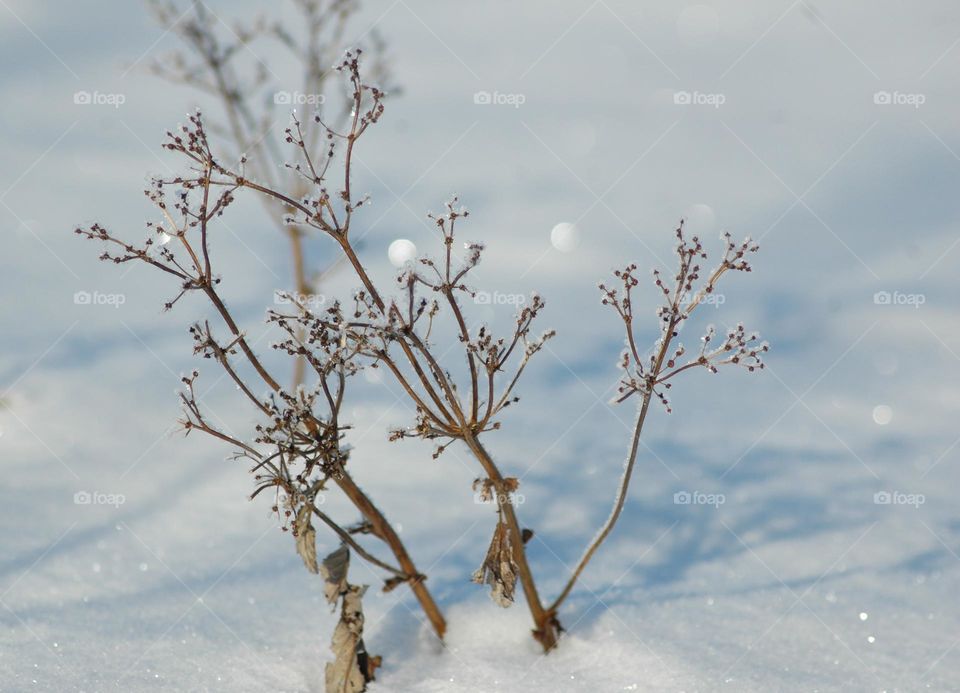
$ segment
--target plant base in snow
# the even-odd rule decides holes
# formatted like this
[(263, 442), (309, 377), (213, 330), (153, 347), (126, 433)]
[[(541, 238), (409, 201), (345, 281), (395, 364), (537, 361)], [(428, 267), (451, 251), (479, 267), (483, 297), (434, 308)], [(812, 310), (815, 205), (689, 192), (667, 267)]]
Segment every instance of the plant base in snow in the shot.
[(325, 693), (358, 693), (366, 690), (367, 684), (375, 678), (375, 672), (382, 662), (380, 656), (372, 656), (367, 652), (363, 639), (364, 620), (362, 598), (368, 586), (351, 585), (347, 579), (350, 552), (346, 546), (342, 546), (324, 559), (320, 571), (325, 579), (325, 592), (328, 602), (335, 606), (340, 602), (340, 619), (334, 631), (331, 646), (335, 659), (325, 666)]

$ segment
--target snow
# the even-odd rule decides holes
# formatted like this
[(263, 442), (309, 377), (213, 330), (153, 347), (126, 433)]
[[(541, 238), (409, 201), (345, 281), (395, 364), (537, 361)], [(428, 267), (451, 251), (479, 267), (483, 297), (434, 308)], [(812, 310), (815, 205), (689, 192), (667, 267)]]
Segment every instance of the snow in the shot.
[[(372, 691), (589, 691), (950, 690), (960, 678), (960, 659), (955, 652), (958, 568), (951, 485), (932, 480), (917, 489), (926, 495), (923, 506), (874, 504), (876, 484), (855, 460), (837, 455), (788, 459), (750, 458), (720, 478), (728, 463), (709, 463), (699, 488), (727, 496), (720, 507), (672, 504), (677, 481), (644, 451), (624, 518), (560, 615), (568, 631), (556, 652), (544, 657), (528, 634), (530, 626), (522, 598), (508, 611), (491, 605), (484, 589), (468, 583), (493, 526), (488, 506), (434, 504), (426, 514), (403, 488), (426, 483), (433, 497), (452, 499), (469, 487), (470, 469), (449, 468), (454, 478), (438, 478), (429, 462), (407, 459), (407, 481), (380, 479), (391, 468), (386, 445), (373, 435), (356, 447), (361, 480), (376, 496), (393, 485), (385, 502), (421, 564), (430, 567), (430, 584), (447, 613), (451, 628), (444, 648), (433, 639), (403, 587), (385, 595), (373, 587), (365, 600), (368, 648), (386, 660)], [(14, 450), (2, 493), (6, 557), (2, 564), (0, 676), (7, 690), (77, 691), (232, 690), (318, 691), (334, 619), (323, 599), (321, 581), (305, 572), (289, 536), (280, 533), (264, 502), (244, 503), (249, 477), (215, 445), (163, 434), (155, 420), (104, 420), (79, 411), (80, 426), (104, 442), (117, 422), (162, 436), (155, 446), (120, 479), (113, 459), (80, 449), (64, 462), (82, 473), (83, 483), (59, 474), (38, 484), (29, 471), (45, 450), (14, 420), (3, 440)], [(599, 459), (604, 474), (585, 474), (561, 462), (559, 473), (573, 475), (579, 490), (573, 499), (542, 486), (556, 468), (523, 481), (527, 501), (519, 511), (538, 531), (529, 550), (545, 595), (553, 594), (606, 510), (620, 463)], [(85, 377), (58, 378), (60, 394), (46, 387), (55, 377), (39, 375), (16, 397), (18, 415), (28, 420), (86, 392), (92, 410), (104, 406), (103, 394), (88, 393)], [(72, 502), (77, 488), (123, 496), (123, 503), (79, 505)], [(898, 461), (882, 453), (869, 465), (895, 486)], [(145, 438), (119, 441), (118, 458), (131, 460)], [(378, 584), (375, 573), (356, 560), (352, 580)], [(128, 372), (137, 362), (116, 360), (96, 367)], [(391, 408), (369, 404), (364, 416), (383, 417)], [(233, 390), (227, 383), (210, 398), (218, 406)], [(563, 525), (566, 514), (587, 510), (575, 526)], [(325, 511), (342, 512), (335, 494), (328, 494)], [(667, 457), (685, 479), (690, 471), (680, 458)], [(333, 538), (320, 531), (320, 550), (334, 548)]]

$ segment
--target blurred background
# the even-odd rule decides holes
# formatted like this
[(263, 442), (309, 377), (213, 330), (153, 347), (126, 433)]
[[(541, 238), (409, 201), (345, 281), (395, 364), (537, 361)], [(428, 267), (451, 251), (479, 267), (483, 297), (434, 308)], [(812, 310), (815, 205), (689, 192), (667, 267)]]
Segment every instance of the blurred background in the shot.
[[(392, 280), (389, 244), (406, 238), (423, 254), (440, 250), (427, 215), (456, 191), (471, 213), (460, 236), (489, 247), (473, 284), (495, 296), (540, 293), (548, 303), (541, 325), (560, 334), (528, 369), (519, 404), (487, 443), (507, 471), (521, 478), (522, 518), (538, 532), (530, 553), (545, 592), (553, 595), (608, 511), (625, 456), (633, 405), (610, 406), (623, 327), (599, 303), (596, 284), (625, 262), (672, 268), (673, 231), (680, 217), (718, 253), (723, 230), (760, 241), (753, 273), (725, 278), (717, 302), (701, 308), (684, 341), (695, 343), (705, 325), (743, 322), (773, 344), (766, 372), (687, 373), (672, 390), (673, 414), (653, 409), (626, 514), (563, 615), (577, 655), (537, 661), (520, 605), (504, 614), (466, 580), (482, 559), (495, 518), (491, 507), (474, 503), (470, 483), (480, 473), (456, 447), (434, 462), (428, 444), (387, 442), (387, 429), (412, 423), (412, 412), (392, 383), (361, 375), (350, 395), (354, 474), (393, 519), (453, 620), (452, 641), (466, 659), (436, 656), (405, 590), (367, 597), (369, 637), (387, 660), (382, 690), (415, 690), (421, 679), (457, 680), (478, 661), (474, 690), (514, 690), (520, 684), (483, 667), (509, 646), (520, 651), (526, 687), (553, 680), (610, 686), (609, 666), (586, 662), (613, 652), (634, 664), (608, 691), (646, 681), (666, 689), (787, 689), (910, 690), (956, 688), (960, 672), (955, 593), (960, 584), (960, 519), (957, 514), (960, 332), (956, 309), (960, 206), (959, 93), (960, 13), (954, 3), (669, 2), (457, 3), (368, 0), (348, 24), (344, 45), (383, 44), (393, 88), (383, 117), (358, 148), (355, 184), (374, 200), (357, 218), (364, 262), (383, 284)], [(265, 498), (246, 503), (253, 481), (222, 445), (176, 431), (178, 378), (196, 365), (185, 328), (208, 311), (195, 297), (162, 311), (177, 289), (149, 268), (101, 264), (96, 246), (71, 231), (96, 221), (135, 243), (155, 213), (142, 193), (150, 174), (172, 175), (182, 162), (158, 148), (164, 134), (196, 107), (220, 115), (213, 95), (163, 82), (147, 69), (179, 44), (139, 3), (46, 3), (0, 0), (0, 138), (4, 164), (0, 173), (0, 388), (1, 678), (7, 690), (313, 689), (332, 624), (317, 579), (305, 572)], [(287, 244), (257, 200), (241, 198), (218, 225), (215, 248), (230, 306), (265, 355), (270, 341), (262, 320), (276, 289), (291, 289)], [(266, 72), (265, 93), (297, 93), (300, 73), (278, 43), (259, 39), (244, 49), (246, 65)], [(203, 402), (227, 428), (248, 431), (255, 418), (209, 365), (199, 381)], [(206, 7), (224, 37), (262, 11), (298, 26), (291, 5), (208, 0)], [(640, 286), (640, 332), (654, 341), (656, 293), (650, 281)], [(471, 305), (472, 319), (507, 328), (514, 304)], [(337, 256), (318, 236), (306, 242), (310, 267), (323, 268)], [(345, 296), (356, 284), (346, 272), (333, 272), (319, 289), (326, 296)], [(694, 491), (722, 495), (719, 507), (676, 502)], [(330, 493), (329, 512), (349, 524), (352, 510)], [(289, 123), (289, 106), (274, 107), (276, 131)], [(377, 586), (379, 577), (357, 562), (358, 578)], [(84, 502), (83, 494), (111, 495), (116, 502)], [(337, 542), (320, 531), (321, 551)]]

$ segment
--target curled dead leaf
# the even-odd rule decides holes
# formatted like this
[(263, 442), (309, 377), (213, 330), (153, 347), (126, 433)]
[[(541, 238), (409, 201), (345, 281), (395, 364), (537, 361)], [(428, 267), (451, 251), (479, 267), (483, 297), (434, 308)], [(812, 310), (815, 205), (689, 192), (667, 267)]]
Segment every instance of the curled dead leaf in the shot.
[(361, 693), (366, 690), (368, 682), (374, 680), (376, 669), (381, 665), (381, 657), (368, 654), (363, 639), (364, 616), (362, 598), (368, 587), (348, 584), (347, 577), (349, 562), (349, 549), (343, 545), (324, 559), (320, 569), (326, 581), (325, 589), (328, 600), (332, 603), (341, 602), (340, 618), (334, 631), (331, 643), (331, 650), (334, 654), (334, 661), (327, 663), (325, 670), (325, 693)]
[(365, 690), (368, 679), (365, 672), (360, 665), (360, 655), (367, 663), (369, 658), (363, 645), (362, 635), (364, 619), (361, 600), (366, 588), (352, 585), (342, 594), (343, 599), (340, 620), (335, 628), (330, 648), (334, 654), (334, 661), (326, 664), (325, 675), (326, 693), (358, 693)]
[(321, 573), (325, 580), (324, 591), (328, 603), (335, 604), (341, 595), (346, 593), (349, 587), (347, 580), (350, 554), (347, 545), (342, 545), (337, 549), (324, 558), (321, 568)]
[(514, 560), (512, 547), (507, 526), (502, 521), (497, 524), (489, 549), (481, 566), (473, 575), (472, 580), (479, 584), (491, 584), (491, 599), (500, 606), (506, 608), (513, 604), (518, 568)]

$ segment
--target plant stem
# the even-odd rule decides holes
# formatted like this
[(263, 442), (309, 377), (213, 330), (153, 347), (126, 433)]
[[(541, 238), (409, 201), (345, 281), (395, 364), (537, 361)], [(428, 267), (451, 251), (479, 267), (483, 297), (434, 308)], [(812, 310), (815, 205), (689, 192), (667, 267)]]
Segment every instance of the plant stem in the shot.
[(426, 586), (424, 582), (426, 578), (418, 572), (403, 543), (391, 525), (380, 511), (356, 484), (351, 476), (343, 469), (342, 474), (334, 480), (373, 527), (374, 533), (386, 543), (396, 558), (403, 572), (415, 577), (409, 581), (410, 587), (421, 606), (438, 638), (442, 640), (446, 630), (446, 622), (440, 610)]
[[(303, 232), (297, 227), (291, 226), (285, 229), (290, 243), (295, 289), (298, 295), (298, 300), (306, 300), (306, 297), (312, 293), (312, 288), (309, 284), (306, 277), (305, 262), (303, 250)], [(295, 359), (293, 377), (293, 390), (305, 382), (306, 360), (304, 356), (300, 355)], [(303, 339), (303, 333), (302, 328), (298, 333), (298, 338)]]
[(648, 393), (644, 398), (634, 429), (628, 460), (614, 504), (613, 509), (606, 522), (589, 546), (578, 563), (571, 576), (560, 594), (549, 607), (549, 611), (556, 612), (567, 597), (584, 569), (591, 559), (593, 555), (610, 533), (618, 520), (624, 506), (637, 455), (642, 429), (648, 410), (652, 393)]
[[(643, 427), (654, 392), (653, 388), (660, 374), (676, 329), (680, 321), (677, 311), (681, 290), (686, 273), (686, 268), (682, 268), (681, 279), (672, 302), (673, 316), (663, 334), (662, 342), (651, 367), (649, 385), (643, 396), (642, 404), (634, 428), (627, 464), (615, 497), (611, 513), (599, 532), (588, 546), (561, 593), (550, 606), (550, 610), (555, 612), (568, 596), (582, 572), (596, 551), (612, 531), (620, 516), (624, 506), (636, 460)], [(627, 334), (632, 336), (631, 323), (626, 320)]]
[[(348, 473), (341, 468), (341, 473), (335, 481), (365, 518), (373, 525), (375, 533), (387, 544), (397, 559), (403, 572), (409, 575), (420, 575), (401, 540), (385, 517), (369, 498), (356, 484)], [(205, 291), (233, 334), (238, 338), (240, 347), (266, 384), (274, 391), (280, 391), (280, 386), (269, 374), (249, 347), (241, 332), (215, 290), (207, 284)], [(410, 586), (422, 607), (438, 637), (442, 640), (446, 627), (445, 621), (438, 607), (421, 579), (410, 580)]]
[(497, 502), (510, 534), (513, 556), (517, 566), (529, 610), (536, 626), (533, 635), (541, 644), (545, 652), (552, 650), (558, 643), (560, 628), (553, 609), (545, 609), (540, 599), (527, 558), (521, 529), (513, 505), (505, 488), (504, 479), (493, 459), (475, 436), (468, 434), (463, 439), (497, 489)]

